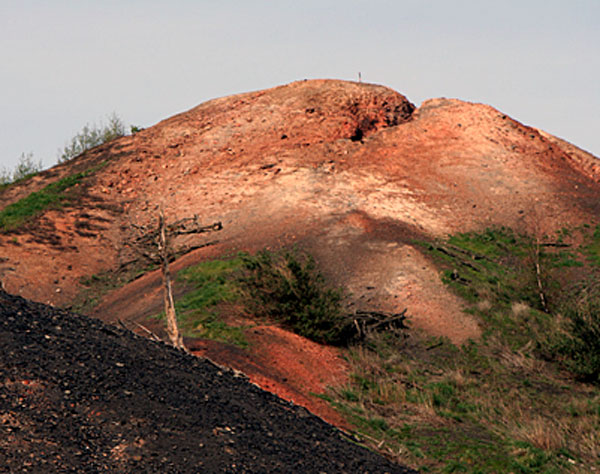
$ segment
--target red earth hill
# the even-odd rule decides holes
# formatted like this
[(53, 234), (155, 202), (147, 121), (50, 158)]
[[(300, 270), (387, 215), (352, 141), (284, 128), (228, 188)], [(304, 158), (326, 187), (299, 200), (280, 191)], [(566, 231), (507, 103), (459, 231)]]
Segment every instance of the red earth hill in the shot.
[[(444, 335), (459, 343), (479, 335), (478, 323), (462, 312), (461, 301), (442, 286), (436, 269), (413, 240), (496, 226), (548, 233), (568, 225), (598, 222), (600, 214), (600, 160), (553, 136), (524, 125), (489, 106), (448, 99), (431, 99), (416, 108), (403, 95), (383, 86), (331, 80), (311, 80), (209, 101), (145, 130), (101, 146), (22, 183), (0, 191), (0, 208), (66, 176), (92, 168), (96, 170), (74, 187), (79, 198), (61, 209), (49, 210), (17, 230), (0, 234), (0, 272), (5, 290), (47, 304), (68, 306), (82, 290), (81, 277), (120, 269), (135, 257), (129, 245), (137, 234), (134, 226), (154, 223), (160, 205), (171, 221), (196, 215), (206, 224), (221, 220), (224, 229), (213, 237), (220, 243), (189, 253), (176, 262), (175, 269), (234, 251), (298, 243), (314, 254), (327, 276), (350, 291), (357, 306), (365, 305), (389, 312), (409, 308), (413, 325), (435, 335)], [(159, 275), (151, 273), (106, 296), (94, 312), (105, 320), (135, 320), (156, 312), (161, 303)], [(213, 239), (202, 235), (190, 244)]]

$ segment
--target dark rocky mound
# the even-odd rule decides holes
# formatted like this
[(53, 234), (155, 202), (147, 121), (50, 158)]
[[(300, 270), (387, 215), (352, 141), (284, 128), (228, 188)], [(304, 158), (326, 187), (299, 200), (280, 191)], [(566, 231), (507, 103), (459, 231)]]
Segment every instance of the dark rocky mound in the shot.
[(246, 379), (216, 365), (95, 320), (29, 301), (0, 291), (0, 471), (5, 472), (297, 472), (399, 472), (411, 472), (346, 439), (343, 433), (306, 411), (250, 384)]

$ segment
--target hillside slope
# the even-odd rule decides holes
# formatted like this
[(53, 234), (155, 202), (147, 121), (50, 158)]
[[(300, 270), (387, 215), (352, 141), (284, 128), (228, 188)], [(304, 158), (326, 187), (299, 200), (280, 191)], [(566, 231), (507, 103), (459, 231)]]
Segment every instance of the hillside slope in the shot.
[[(506, 334), (528, 337), (538, 329), (534, 321), (551, 318), (537, 303), (534, 242), (557, 251), (561, 284), (579, 282), (577, 270), (600, 260), (600, 160), (567, 142), (520, 123), (489, 106), (450, 99), (432, 99), (415, 108), (403, 95), (382, 86), (318, 79), (209, 101), (138, 133), (107, 143), (23, 182), (0, 189), (0, 282), (8, 292), (51, 305), (84, 309), (87, 314), (146, 334), (147, 328), (161, 335), (162, 323), (153, 317), (162, 311), (161, 274), (140, 257), (139, 234), (154, 229), (161, 206), (169, 222), (193, 218), (206, 225), (221, 221), (223, 228), (217, 233), (178, 236), (177, 246), (198, 247), (177, 257), (171, 267), (174, 274), (199, 263), (221, 264), (238, 252), (296, 246), (312, 255), (331, 284), (342, 286), (349, 296), (350, 308), (394, 312), (408, 310), (412, 349), (396, 348), (387, 359), (384, 351), (344, 350), (317, 344), (243, 312), (241, 301), (218, 309), (218, 323), (233, 323), (249, 345), (244, 349), (210, 339), (186, 339), (193, 353), (244, 372), (255, 384), (306, 407), (331, 423), (364, 434), (374, 447), (399, 460), (421, 465), (423, 453), (413, 439), (415, 433), (447, 443), (446, 432), (457, 450), (427, 455), (423, 465), (451, 468), (454, 461), (506, 460), (528, 432), (536, 436), (525, 457), (547, 450), (548, 465), (561, 466), (570, 441), (581, 446), (568, 456), (594, 456), (593, 417), (562, 412), (589, 399), (586, 385), (567, 386), (561, 370), (533, 353), (544, 337), (512, 340)], [(460, 411), (451, 421), (439, 399), (438, 389), (455, 394)], [(487, 401), (480, 418), (463, 418), (463, 410), (481, 406), (477, 392)], [(478, 347), (482, 359), (500, 372), (472, 369)], [(481, 284), (476, 302), (460, 298), (471, 285)], [(506, 396), (518, 406), (521, 381), (525, 382), (523, 409), (502, 404)], [(42, 212), (30, 214), (32, 206), (50, 197), (56, 201)], [(505, 287), (533, 282), (526, 292), (504, 294)], [(517, 249), (510, 238), (527, 232), (530, 243)], [(178, 279), (174, 288), (180, 301), (190, 287)], [(454, 285), (454, 291), (439, 278), (442, 269)], [(462, 276), (464, 269), (478, 273), (472, 282)], [(427, 337), (447, 337), (456, 345), (433, 341)], [(473, 237), (481, 247), (460, 246)], [(567, 248), (582, 250), (580, 263)], [(503, 293), (501, 304), (492, 306), (496, 293)], [(471, 453), (470, 441), (484, 440)], [(18, 365), (22, 352), (15, 352), (12, 363)], [(38, 327), (28, 337), (41, 338)], [(468, 384), (473, 392), (457, 389)]]
[[(18, 229), (0, 234), (2, 282), (8, 291), (54, 305), (68, 305), (82, 289), (81, 278), (122, 267), (136, 257), (130, 246), (136, 234), (132, 225), (151, 225), (161, 204), (170, 220), (197, 215), (203, 223), (222, 222), (225, 229), (218, 235), (220, 253), (299, 243), (317, 256), (328, 276), (348, 289), (359, 303), (366, 300), (383, 310), (394, 311), (410, 307), (414, 325), (460, 342), (478, 335), (477, 324), (461, 313), (461, 303), (441, 285), (436, 271), (413, 241), (456, 232), (501, 225), (546, 234), (567, 225), (596, 222), (600, 213), (599, 160), (566, 143), (521, 124), (489, 106), (445, 99), (427, 100), (418, 110), (403, 96), (382, 86), (337, 81), (319, 80), (298, 82), (272, 89), (213, 100), (131, 136), (103, 145), (68, 163), (56, 167), (27, 182), (2, 191), (0, 201), (5, 206), (58, 179), (85, 170), (94, 170), (69, 191), (75, 196), (62, 209), (50, 210)], [(145, 310), (136, 303), (135, 311), (147, 312), (159, 302), (151, 284)], [(106, 304), (134, 308), (116, 294)], [(206, 258), (207, 250), (197, 250), (195, 260)], [(211, 240), (202, 235), (195, 243)]]
[(0, 464), (6, 472), (345, 472), (415, 472), (396, 465), (345, 438), (342, 433), (313, 415), (256, 387), (239, 375), (213, 364), (94, 320), (26, 301), (0, 291), (0, 450)]

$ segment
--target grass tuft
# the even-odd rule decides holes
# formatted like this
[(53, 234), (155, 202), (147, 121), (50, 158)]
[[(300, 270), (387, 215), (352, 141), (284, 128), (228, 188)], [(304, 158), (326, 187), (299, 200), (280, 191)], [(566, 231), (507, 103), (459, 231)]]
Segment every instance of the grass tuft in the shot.
[(180, 271), (177, 276), (178, 281), (190, 288), (184, 295), (176, 300), (176, 310), (182, 331), (186, 336), (210, 339), (233, 344), (242, 347), (246, 347), (248, 343), (245, 337), (242, 327), (227, 324), (219, 315), (218, 307), (228, 303), (234, 303), (238, 299), (240, 294), (233, 275), (241, 269), (243, 253), (234, 257), (203, 262)]

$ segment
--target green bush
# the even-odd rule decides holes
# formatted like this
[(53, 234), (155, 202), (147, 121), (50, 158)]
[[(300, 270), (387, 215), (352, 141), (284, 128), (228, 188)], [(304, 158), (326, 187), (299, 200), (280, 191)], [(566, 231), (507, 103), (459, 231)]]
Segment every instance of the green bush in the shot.
[(341, 290), (328, 288), (322, 275), (317, 269), (313, 258), (306, 255), (299, 255), (296, 250), (274, 253), (264, 250), (253, 256), (243, 256), (244, 273), (239, 280), (249, 297), (247, 305), (249, 310), (255, 314), (265, 316), (278, 321), (303, 336), (321, 343), (338, 344), (346, 344), (353, 334), (351, 319), (343, 313)]
[(125, 126), (119, 117), (113, 113), (109, 118), (107, 125), (100, 124), (99, 126), (95, 124), (91, 126), (87, 123), (80, 132), (71, 139), (70, 143), (66, 145), (60, 153), (58, 163), (66, 162), (90, 149), (114, 139), (125, 135)]
[(578, 302), (574, 305), (566, 307), (564, 311), (561, 332), (552, 343), (554, 351), (565, 366), (583, 381), (600, 384), (600, 293), (598, 291), (591, 293), (587, 292), (583, 293)]

